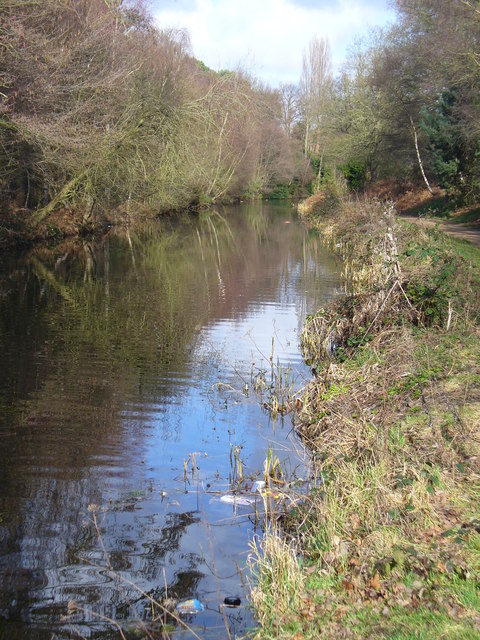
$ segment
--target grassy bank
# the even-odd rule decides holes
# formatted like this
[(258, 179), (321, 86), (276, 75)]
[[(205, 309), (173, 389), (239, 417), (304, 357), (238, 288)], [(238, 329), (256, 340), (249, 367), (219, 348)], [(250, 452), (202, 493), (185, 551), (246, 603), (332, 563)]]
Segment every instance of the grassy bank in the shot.
[(480, 252), (471, 246), (398, 220), (393, 206), (374, 201), (356, 201), (332, 193), (308, 200), (303, 215), (344, 258), (349, 295), (307, 319), (303, 337), (305, 356), (316, 374), (297, 402), (297, 429), (312, 451), (318, 487), (301, 506), (290, 513), (280, 532), (269, 532), (263, 551), (254, 553), (252, 562), (258, 583), (252, 595), (260, 625), (256, 640), (271, 638), (480, 638), (480, 327)]

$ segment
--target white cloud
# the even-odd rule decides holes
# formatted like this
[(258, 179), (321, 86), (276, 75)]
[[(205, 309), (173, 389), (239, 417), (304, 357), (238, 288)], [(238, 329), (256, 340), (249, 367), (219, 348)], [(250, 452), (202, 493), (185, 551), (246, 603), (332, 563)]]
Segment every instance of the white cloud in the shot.
[(387, 8), (387, 0), (340, 0), (327, 2), (319, 0), (187, 0), (162, 2), (154, 14), (160, 27), (186, 28), (190, 35), (194, 55), (214, 69), (243, 67), (257, 77), (274, 86), (282, 82), (297, 82), (301, 72), (302, 52), (314, 35), (328, 37), (332, 48), (334, 68), (338, 68), (345, 57), (346, 50), (356, 36), (366, 34), (369, 27), (385, 24), (395, 18), (393, 12)]

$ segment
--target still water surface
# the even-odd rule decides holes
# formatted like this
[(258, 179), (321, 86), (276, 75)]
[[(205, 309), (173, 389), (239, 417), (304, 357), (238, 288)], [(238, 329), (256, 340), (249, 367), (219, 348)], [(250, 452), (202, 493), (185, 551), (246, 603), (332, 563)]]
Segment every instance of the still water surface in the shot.
[[(134, 630), (144, 622), (150, 630), (152, 612), (144, 593), (156, 598), (197, 598), (206, 606), (203, 612), (186, 619), (201, 639), (227, 638), (221, 604), (225, 596), (239, 595), (246, 604), (248, 543), (257, 530), (252, 508), (225, 504), (219, 498), (230, 491), (233, 476), (231, 452), (236, 447), (247, 487), (261, 472), (267, 450), (271, 447), (286, 466), (302, 477), (307, 473), (297, 455), (290, 417), (272, 420), (251, 389), (251, 374), (269, 370), (273, 343), (274, 363), (289, 369), (298, 388), (310, 377), (299, 353), (299, 337), (305, 316), (338, 293), (340, 267), (332, 255), (298, 222), (289, 204), (258, 203), (215, 210), (169, 225), (163, 223), (140, 232), (114, 231), (100, 243), (85, 242), (50, 253), (3, 258), (0, 273), (0, 638), (118, 638), (120, 632), (104, 618), (118, 621), (128, 638), (147, 636)], [(249, 609), (244, 607), (225, 610), (232, 639), (254, 624)], [(178, 625), (169, 631), (172, 638), (192, 638), (191, 633)], [(81, 609), (67, 617), (70, 601)], [(92, 517), (96, 516), (101, 537), (96, 532)], [(162, 637), (157, 629), (150, 637)]]

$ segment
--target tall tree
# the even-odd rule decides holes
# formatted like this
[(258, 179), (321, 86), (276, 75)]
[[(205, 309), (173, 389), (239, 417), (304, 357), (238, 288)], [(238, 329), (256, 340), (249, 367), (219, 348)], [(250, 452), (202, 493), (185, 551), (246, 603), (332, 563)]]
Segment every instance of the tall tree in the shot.
[(475, 200), (480, 197), (480, 57), (478, 46), (480, 39), (480, 4), (477, 0), (396, 0), (401, 28), (409, 42), (421, 53), (423, 64), (428, 70), (428, 85), (434, 84), (435, 90), (431, 91), (432, 99), (424, 104), (423, 112), (424, 116), (423, 130), (428, 135), (435, 169), (440, 183), (467, 199)]
[(304, 146), (305, 154), (319, 158), (323, 156), (324, 141), (322, 140), (326, 124), (326, 118), (327, 102), (332, 85), (331, 60), (329, 41), (325, 38), (314, 37), (310, 42), (307, 50), (304, 50), (303, 57), (302, 71), (300, 83), (300, 105), (304, 129)]
[(281, 110), (281, 120), (282, 126), (288, 137), (292, 137), (293, 133), (294, 127), (298, 120), (300, 111), (299, 108), (299, 89), (297, 85), (290, 83), (282, 83), (279, 88), (279, 94)]

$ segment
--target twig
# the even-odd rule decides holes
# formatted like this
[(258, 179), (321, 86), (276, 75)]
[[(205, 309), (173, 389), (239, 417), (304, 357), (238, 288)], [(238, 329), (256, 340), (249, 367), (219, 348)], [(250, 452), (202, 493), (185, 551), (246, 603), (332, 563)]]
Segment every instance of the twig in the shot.
[(373, 320), (359, 342), (359, 346), (362, 344), (371, 329), (380, 315), (384, 308), (388, 299), (397, 285), (400, 283), (397, 279), (390, 289)]
[(71, 602), (73, 603), (69, 603), (69, 611), (72, 613), (76, 611), (80, 611), (85, 614), (89, 614), (102, 620), (103, 621), (108, 622), (115, 626), (121, 636), (122, 640), (127, 640), (126, 636), (125, 636), (121, 627), (118, 622), (109, 617), (89, 609), (79, 606), (76, 602)]

